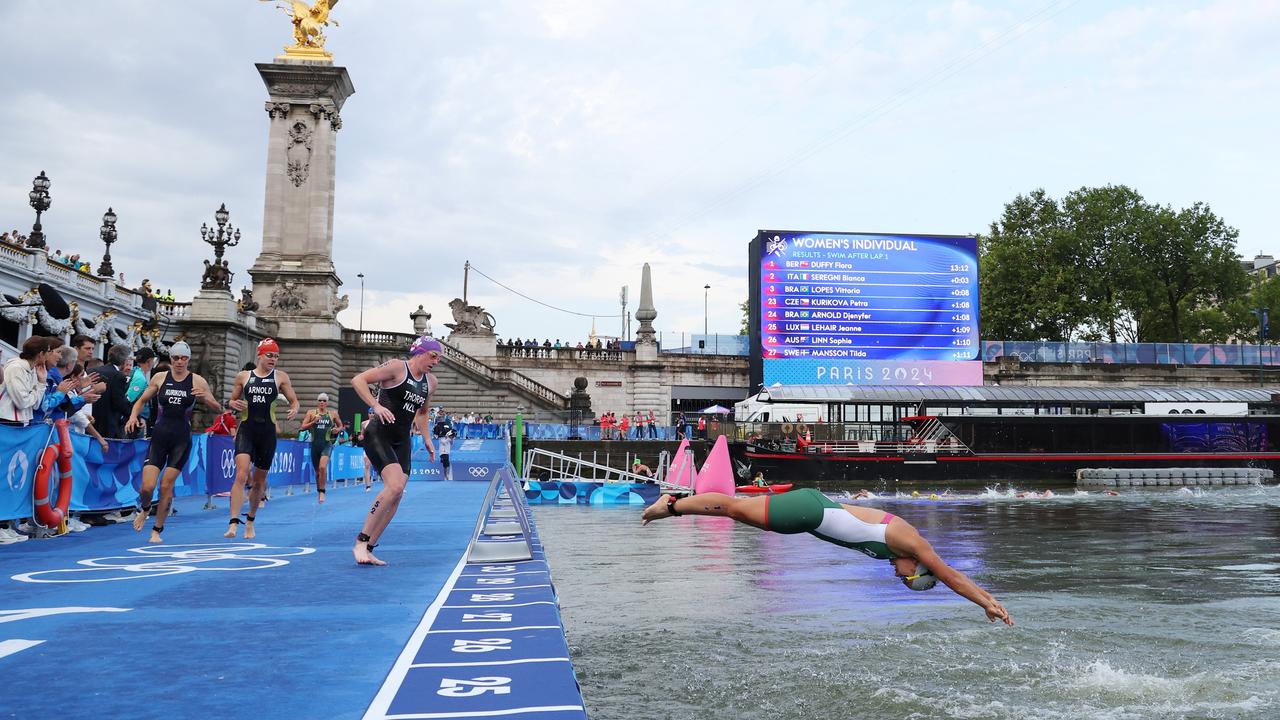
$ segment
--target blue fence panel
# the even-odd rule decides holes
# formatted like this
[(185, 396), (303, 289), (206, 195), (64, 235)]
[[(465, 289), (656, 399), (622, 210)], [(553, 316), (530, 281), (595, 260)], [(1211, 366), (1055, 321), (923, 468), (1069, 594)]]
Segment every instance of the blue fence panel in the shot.
[(1013, 357), (1025, 362), (1127, 364), (1163, 364), (1209, 366), (1247, 366), (1260, 364), (1280, 366), (1280, 347), (1273, 345), (1186, 343), (1132, 343), (1012, 341), (983, 341), (982, 356), (984, 361), (993, 362), (1002, 357)]

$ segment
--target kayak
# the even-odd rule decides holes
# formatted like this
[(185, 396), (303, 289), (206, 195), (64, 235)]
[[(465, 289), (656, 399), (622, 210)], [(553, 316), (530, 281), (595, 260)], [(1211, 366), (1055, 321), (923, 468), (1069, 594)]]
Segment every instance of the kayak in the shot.
[(753, 494), (780, 493), (786, 492), (792, 489), (793, 483), (782, 483), (765, 486), (748, 485), (736, 487), (736, 491), (740, 493)]

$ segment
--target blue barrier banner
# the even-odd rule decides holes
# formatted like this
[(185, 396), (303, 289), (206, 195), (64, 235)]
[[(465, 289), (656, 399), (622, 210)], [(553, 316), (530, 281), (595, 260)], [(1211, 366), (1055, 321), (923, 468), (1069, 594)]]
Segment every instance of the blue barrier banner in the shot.
[[(282, 486), (314, 481), (314, 472), (309, 459), (309, 444), (292, 439), (278, 439), (272, 465), (267, 476), (268, 486)], [(235, 478), (235, 446), (233, 437), (224, 435), (204, 435), (207, 440), (207, 469), (206, 486), (208, 494), (216, 494), (230, 491)]]
[[(576, 425), (552, 423), (526, 423), (524, 427), (526, 440), (575, 440), (596, 441), (601, 440), (601, 429), (598, 424), (580, 424)], [(637, 428), (629, 428), (625, 439), (631, 440), (648, 439), (671, 441), (676, 440), (676, 428), (671, 426), (654, 426), (652, 436), (646, 426), (637, 433)], [(618, 439), (619, 430), (615, 428), (611, 430), (614, 439)]]
[(3, 466), (7, 481), (0, 487), (0, 519), (8, 520), (31, 516), (33, 511), (32, 498), (33, 480), (38, 462), (38, 457), (51, 438), (49, 426), (20, 427), (0, 427), (0, 458), (4, 458)]
[(267, 477), (267, 483), (271, 486), (282, 486), (314, 482), (314, 472), (309, 459), (309, 444), (291, 439), (278, 439), (275, 455)]
[[(95, 512), (137, 506), (144, 462), (149, 448), (148, 440), (109, 440), (105, 454), (94, 438), (71, 432), (73, 482), (70, 510), (76, 512)], [(6, 474), (7, 482), (0, 484), (0, 521), (32, 516), (33, 481), (41, 452), (52, 438), (48, 426), (43, 424), (26, 427), (0, 427), (0, 458), (9, 458), (0, 467)], [(174, 495), (178, 497), (229, 492), (235, 476), (234, 437), (203, 434), (193, 434), (191, 451), (186, 464), (175, 483)], [(310, 464), (308, 444), (294, 440), (280, 439), (267, 484), (275, 486), (314, 482), (314, 470)], [(330, 460), (330, 477), (335, 480), (363, 477), (363, 449), (339, 445)]]
[(207, 441), (207, 459), (206, 463), (207, 473), (206, 483), (207, 491), (211, 495), (229, 491), (235, 479), (234, 437), (225, 435), (210, 435)]
[(455, 423), (453, 427), (458, 439), (498, 439), (504, 437), (509, 424)]
[[(138, 503), (143, 465), (149, 449), (149, 440), (109, 440), (107, 453), (103, 454), (97, 441), (85, 435), (72, 433), (74, 481), (71, 506), (72, 511), (102, 511), (134, 506)], [(192, 447), (187, 461), (175, 483), (173, 496), (180, 497), (205, 494), (206, 484), (206, 446), (209, 435), (204, 434), (192, 435)], [(158, 499), (158, 483), (153, 499)]]
[[(497, 470), (507, 464), (507, 444), (504, 436), (494, 439), (454, 439), (450, 455), (451, 465), (451, 481), (488, 481)], [(432, 458), (426, 451), (422, 437), (414, 435), (412, 439), (413, 452), (410, 480), (442, 481), (446, 479), (439, 456)]]
[(332, 448), (328, 470), (328, 478), (334, 480), (363, 479), (364, 465), (364, 452), (362, 448), (346, 445), (337, 445)]

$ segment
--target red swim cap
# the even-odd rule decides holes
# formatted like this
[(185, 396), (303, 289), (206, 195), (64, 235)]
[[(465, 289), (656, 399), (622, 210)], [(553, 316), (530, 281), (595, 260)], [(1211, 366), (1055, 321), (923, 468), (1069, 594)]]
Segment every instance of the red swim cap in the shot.
[(257, 350), (257, 355), (260, 356), (268, 352), (273, 352), (278, 354), (280, 350), (279, 346), (274, 339), (268, 337), (263, 339), (258, 345)]

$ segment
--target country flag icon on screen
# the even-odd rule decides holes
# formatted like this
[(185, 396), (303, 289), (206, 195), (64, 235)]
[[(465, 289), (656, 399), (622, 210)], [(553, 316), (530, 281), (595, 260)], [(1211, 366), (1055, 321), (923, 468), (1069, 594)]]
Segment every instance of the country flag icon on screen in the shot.
[(807, 268), (811, 266), (810, 265), (809, 261), (799, 261), (799, 266), (803, 268)]
[(811, 302), (809, 298), (800, 298), (799, 301), (801, 305), (810, 305)]

